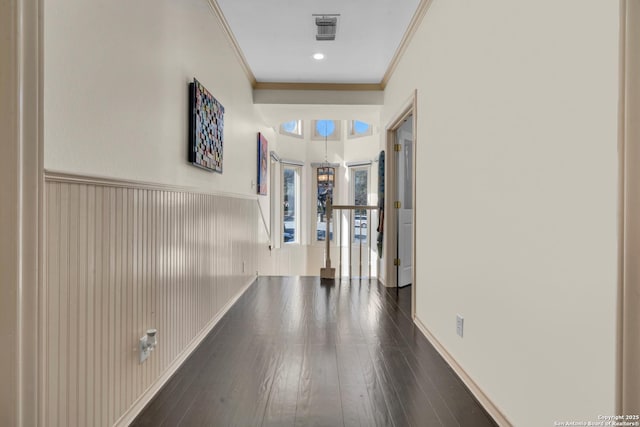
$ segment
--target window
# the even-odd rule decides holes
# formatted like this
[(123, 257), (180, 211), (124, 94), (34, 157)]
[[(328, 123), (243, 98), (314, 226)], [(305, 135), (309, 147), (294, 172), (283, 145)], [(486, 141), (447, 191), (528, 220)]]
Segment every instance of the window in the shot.
[(349, 121), (349, 138), (354, 138), (372, 135), (373, 126), (368, 123), (355, 120)]
[(325, 138), (328, 140), (340, 140), (340, 121), (334, 120), (313, 120), (312, 123), (312, 139), (317, 140), (325, 140)]
[[(369, 176), (370, 166), (350, 167), (350, 186), (351, 202), (357, 206), (368, 206), (369, 182)], [(370, 226), (367, 209), (355, 209), (354, 214), (353, 223), (352, 224), (353, 228), (351, 232), (355, 242), (359, 242), (366, 243)]]
[[(318, 241), (326, 241), (326, 230), (327, 226), (326, 221), (326, 211), (327, 201), (331, 200), (333, 204), (333, 197), (335, 185), (335, 167), (317, 167), (316, 172), (316, 181), (317, 185), (316, 198), (316, 239)], [(329, 225), (329, 239), (333, 240), (334, 220)]]
[(280, 236), (280, 230), (281, 212), (279, 208), (281, 197), (281, 192), (282, 188), (281, 183), (282, 174), (279, 159), (272, 151), (270, 169), (270, 181), (269, 185), (271, 189), (270, 194), (270, 242), (276, 249), (281, 247), (282, 238)]
[(285, 122), (280, 125), (280, 133), (286, 135), (292, 136), (300, 138), (303, 138), (303, 124), (302, 120), (290, 120), (292, 121)]
[(283, 167), (283, 190), (282, 194), (283, 204), (283, 232), (282, 237), (284, 243), (300, 243), (300, 213), (300, 205), (299, 201), (300, 187), (300, 167), (287, 165)]

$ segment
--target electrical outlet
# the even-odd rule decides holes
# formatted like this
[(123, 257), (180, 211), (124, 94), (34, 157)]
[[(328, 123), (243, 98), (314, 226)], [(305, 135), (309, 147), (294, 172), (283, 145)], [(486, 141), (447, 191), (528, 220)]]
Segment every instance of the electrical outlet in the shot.
[(456, 330), (458, 336), (463, 337), (464, 319), (461, 315), (457, 314), (456, 317)]

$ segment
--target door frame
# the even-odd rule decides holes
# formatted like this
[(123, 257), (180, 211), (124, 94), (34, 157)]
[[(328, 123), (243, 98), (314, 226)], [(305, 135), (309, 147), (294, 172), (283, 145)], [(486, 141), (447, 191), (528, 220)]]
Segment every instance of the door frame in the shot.
[[(413, 260), (411, 255), (414, 249), (413, 244), (414, 237), (413, 232), (413, 223), (414, 219), (413, 214), (413, 206), (407, 209), (407, 194), (406, 190), (412, 192), (413, 188), (413, 153), (410, 154), (412, 166), (406, 165), (407, 145), (411, 145), (411, 152), (413, 152), (413, 116), (408, 116), (403, 122), (400, 128), (395, 131), (396, 138), (396, 144), (400, 146), (400, 152), (394, 150), (393, 155), (394, 166), (398, 168), (393, 176), (397, 178), (395, 185), (394, 190), (401, 192), (396, 195), (395, 200), (400, 202), (400, 207), (393, 210), (397, 215), (395, 228), (398, 234), (398, 239), (396, 249), (396, 258), (401, 263), (396, 268), (398, 287), (404, 287), (413, 283)], [(405, 229), (408, 220), (410, 226), (410, 230), (408, 234)], [(405, 169), (409, 169), (412, 175), (408, 176)], [(410, 275), (406, 275), (406, 269), (409, 269)], [(408, 249), (410, 257), (405, 256)], [(410, 136), (411, 140), (407, 140), (406, 136)], [(409, 209), (409, 217), (405, 215)], [(407, 243), (406, 238), (412, 239)], [(406, 240), (402, 241), (401, 236)]]
[(640, 255), (640, 219), (640, 167), (636, 166), (640, 160), (640, 123), (633, 119), (640, 114), (640, 0), (620, 0), (620, 18), (619, 115), (619, 138), (618, 143), (619, 161), (618, 282), (617, 302), (616, 408), (616, 414), (637, 414), (640, 410), (640, 369), (637, 364), (640, 354), (640, 314), (637, 309), (640, 304), (640, 267), (636, 261)]
[(0, 334), (7, 347), (0, 356), (0, 379), (5, 387), (0, 392), (0, 419), (6, 424), (20, 427), (45, 424), (42, 418), (45, 364), (42, 355), (44, 343), (41, 331), (44, 306), (43, 282), (43, 205), (44, 200), (43, 125), (43, 0), (9, 0), (0, 2), (0, 123), (0, 234), (3, 238), (0, 243)]
[(414, 207), (412, 215), (413, 226), (412, 261), (411, 312), (411, 318), (415, 320), (416, 274), (416, 231), (417, 227), (416, 220), (417, 205), (416, 194), (416, 179), (417, 139), (417, 88), (402, 106), (397, 115), (386, 125), (386, 142), (385, 146), (387, 154), (385, 164), (384, 228), (385, 278), (385, 282), (389, 287), (397, 286), (397, 276), (394, 262), (398, 240), (397, 225), (398, 216), (394, 206), (397, 194), (397, 170), (395, 162), (394, 145), (396, 141), (396, 132), (409, 116), (413, 116), (413, 165), (412, 188)]

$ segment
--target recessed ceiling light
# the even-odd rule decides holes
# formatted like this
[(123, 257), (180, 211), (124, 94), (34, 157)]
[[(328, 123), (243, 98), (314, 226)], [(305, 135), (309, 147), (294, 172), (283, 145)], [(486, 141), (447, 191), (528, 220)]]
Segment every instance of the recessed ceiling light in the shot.
[(325, 58), (325, 55), (322, 53), (315, 53), (313, 56), (314, 59), (317, 60), (321, 60)]

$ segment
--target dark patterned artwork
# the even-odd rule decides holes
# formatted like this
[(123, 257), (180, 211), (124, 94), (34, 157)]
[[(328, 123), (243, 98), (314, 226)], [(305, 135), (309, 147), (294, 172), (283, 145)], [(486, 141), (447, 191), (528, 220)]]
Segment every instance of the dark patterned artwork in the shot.
[(194, 79), (194, 82), (190, 84), (190, 134), (189, 161), (196, 166), (212, 171), (222, 173), (223, 151), (224, 108), (198, 80)]
[(263, 195), (267, 195), (267, 181), (268, 159), (268, 143), (266, 138), (260, 133), (258, 133), (258, 160), (257, 183), (257, 190), (258, 194)]

